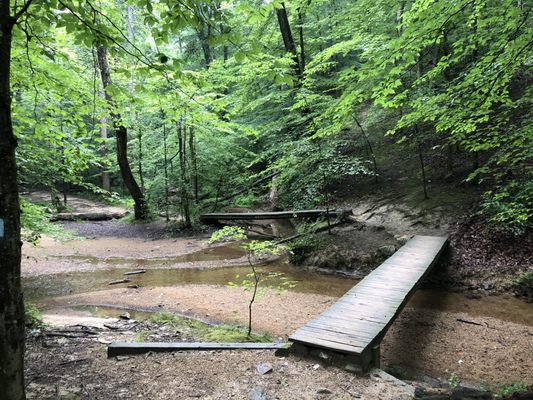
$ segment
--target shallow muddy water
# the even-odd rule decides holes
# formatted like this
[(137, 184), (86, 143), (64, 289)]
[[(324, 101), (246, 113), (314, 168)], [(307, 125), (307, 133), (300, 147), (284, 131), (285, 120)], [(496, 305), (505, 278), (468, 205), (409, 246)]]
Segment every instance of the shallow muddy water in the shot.
[[(23, 279), (23, 285), (26, 299), (39, 304), (59, 296), (104, 290), (131, 285), (146, 287), (179, 286), (191, 284), (226, 285), (230, 282), (240, 283), (251, 271), (249, 266), (213, 268), (148, 269), (145, 274), (126, 276), (122, 274), (138, 267), (158, 265), (155, 260), (143, 260), (150, 264), (134, 263), (129, 260), (116, 259), (117, 264), (123, 262), (131, 268), (104, 269), (87, 272), (78, 272), (36, 276)], [(417, 308), (425, 308), (451, 312), (463, 312), (473, 316), (486, 316), (517, 323), (533, 326), (533, 305), (512, 297), (495, 296), (483, 297), (479, 299), (468, 299), (465, 294), (432, 290), (418, 290), (407, 305)], [(339, 297), (356, 284), (358, 280), (314, 273), (288, 264), (287, 259), (283, 257), (270, 263), (261, 265), (260, 269), (265, 272), (279, 272), (284, 277), (294, 282), (295, 286), (289, 290), (302, 293), (308, 293)], [(225, 247), (218, 247), (180, 257), (184, 261), (205, 256), (214, 259), (239, 255), (238, 250)], [(127, 277), (131, 282), (118, 285), (109, 285), (109, 282)], [(263, 281), (276, 287), (276, 281)], [(157, 260), (160, 266), (162, 260)]]
[(68, 258), (68, 260), (91, 264), (96, 266), (103, 265), (124, 265), (130, 268), (147, 267), (161, 267), (181, 263), (238, 259), (246, 255), (245, 250), (235, 243), (226, 245), (206, 248), (198, 251), (173, 257), (160, 257), (140, 258), (118, 257), (108, 256), (110, 257), (100, 257), (85, 255), (77, 255), (61, 256), (57, 258)]

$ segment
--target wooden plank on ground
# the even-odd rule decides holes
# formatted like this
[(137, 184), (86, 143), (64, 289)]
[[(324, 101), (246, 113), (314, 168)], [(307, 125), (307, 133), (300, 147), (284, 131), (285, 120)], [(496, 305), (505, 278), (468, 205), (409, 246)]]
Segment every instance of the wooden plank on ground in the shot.
[(120, 355), (140, 354), (150, 352), (165, 352), (199, 350), (236, 350), (240, 349), (251, 350), (275, 350), (288, 348), (291, 344), (287, 343), (208, 343), (196, 342), (192, 343), (184, 342), (171, 342), (167, 343), (159, 342), (114, 342), (108, 345), (108, 357), (112, 357)]

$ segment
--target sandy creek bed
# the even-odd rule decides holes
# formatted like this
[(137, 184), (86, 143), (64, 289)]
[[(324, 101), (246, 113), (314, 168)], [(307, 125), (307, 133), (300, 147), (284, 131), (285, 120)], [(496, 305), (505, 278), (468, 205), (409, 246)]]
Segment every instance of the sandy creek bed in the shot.
[[(23, 246), (24, 257), (22, 271), (26, 297), (44, 308), (45, 321), (56, 324), (97, 323), (86, 311), (75, 311), (72, 307), (82, 305), (96, 305), (149, 310), (164, 309), (214, 322), (245, 323), (249, 293), (225, 284), (237, 275), (246, 272), (244, 254), (235, 246), (208, 248), (205, 239), (183, 238), (179, 239), (101, 238), (60, 242), (45, 238), (39, 247)], [(259, 386), (281, 398), (329, 398), (327, 393), (320, 393), (321, 388), (334, 386), (335, 398), (354, 398), (353, 393), (358, 393), (361, 398), (402, 398), (391, 385), (378, 379), (361, 379), (335, 368), (316, 368), (312, 361), (294, 359), (276, 359), (270, 352), (182, 353), (177, 356), (156, 354), (149, 359), (134, 357), (120, 363), (105, 359), (105, 344), (93, 341), (81, 347), (70, 345), (43, 348), (37, 343), (30, 344), (27, 367), (33, 382), (29, 387), (30, 397), (34, 394), (39, 398), (51, 387), (78, 387), (83, 380), (89, 383), (73, 398), (131, 398), (143, 395), (147, 398), (166, 399), (173, 390), (184, 393), (182, 398), (246, 398)], [(512, 298), (494, 297), (471, 300), (461, 294), (419, 291), (386, 335), (382, 348), (382, 363), (399, 367), (413, 373), (447, 380), (453, 373), (469, 383), (494, 385), (505, 382), (523, 381), (533, 385), (533, 306)], [(295, 289), (281, 294), (270, 292), (254, 306), (254, 330), (269, 333), (284, 340), (295, 329), (325, 309), (357, 282), (349, 279), (312, 274), (289, 266), (282, 260), (264, 267), (283, 272), (298, 283)], [(66, 355), (90, 360), (89, 365), (60, 377), (50, 372), (44, 384), (34, 377), (36, 370), (71, 361)], [(108, 282), (122, 277), (123, 272), (141, 268), (148, 270), (145, 274), (130, 278), (139, 289), (109, 286)], [(274, 364), (274, 375), (257, 376), (252, 366), (265, 360)], [(110, 373), (117, 376), (99, 384), (101, 376)], [(86, 389), (94, 396), (84, 394)]]

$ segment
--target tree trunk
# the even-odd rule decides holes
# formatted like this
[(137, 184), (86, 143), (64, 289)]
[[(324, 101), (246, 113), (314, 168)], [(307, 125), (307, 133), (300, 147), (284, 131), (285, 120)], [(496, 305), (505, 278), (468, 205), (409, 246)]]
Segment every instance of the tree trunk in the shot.
[(304, 43), (303, 22), (303, 14), (301, 10), (302, 9), (298, 9), (298, 30), (299, 34), (300, 56), (300, 70), (302, 74), (305, 70), (305, 48)]
[(285, 49), (287, 52), (291, 53), (294, 62), (293, 66), (298, 82), (301, 82), (303, 72), (301, 66), (296, 49), (295, 43), (292, 34), (286, 10), (284, 3), (280, 3), (282, 7), (276, 10), (277, 17)]
[(2, 399), (9, 400), (20, 400), (25, 399), (23, 368), (24, 342), (24, 309), (20, 277), (21, 250), (20, 227), (20, 216), (16, 160), (15, 151), (17, 144), (13, 131), (11, 116), (10, 70), (12, 35), (13, 27), (16, 21), (10, 15), (10, 0), (1, 0), (0, 5), (0, 157), (1, 163), (0, 186), (0, 269), (0, 388)]
[(186, 131), (184, 123), (182, 117), (177, 123), (178, 149), (179, 155), (181, 189), (180, 191), (181, 205), (184, 221), (186, 227), (190, 227), (191, 223), (189, 203), (188, 192), (188, 183), (186, 171), (186, 156), (185, 149), (186, 141), (184, 137)]
[(209, 25), (208, 24), (207, 31), (207, 35), (205, 32), (203, 26), (202, 28), (197, 30), (197, 35), (199, 39), (203, 52), (204, 56), (204, 60), (206, 69), (209, 69), (210, 64), (212, 63), (212, 57), (210, 45), (209, 46), (208, 40), (211, 35), (211, 29)]
[[(207, 16), (208, 20), (203, 23), (201, 27), (196, 30), (198, 38), (204, 54), (204, 60), (206, 69), (208, 69), (213, 60), (211, 49), (209, 42), (209, 38), (211, 37), (212, 33), (212, 29), (210, 21), (213, 15), (213, 11), (210, 6), (207, 12)], [(197, 13), (200, 15), (203, 13), (199, 12)]]
[(420, 162), (422, 177), (423, 189), (424, 195), (424, 199), (429, 199), (428, 193), (427, 190), (427, 179), (425, 170), (425, 166), (423, 156), (422, 147), (420, 141), (417, 140), (418, 153)]
[(198, 179), (197, 162), (196, 153), (195, 140), (194, 129), (192, 125), (190, 128), (189, 143), (189, 147), (191, 162), (191, 185), (195, 201), (198, 201), (199, 195)]
[[(100, 137), (103, 141), (101, 149), (101, 154), (104, 158), (107, 154), (106, 145), (107, 133), (107, 129), (106, 118), (103, 114), (100, 119)], [(107, 167), (103, 162), (102, 165), (101, 177), (102, 183), (102, 188), (110, 193), (111, 188), (109, 172), (107, 171)]]
[(168, 163), (167, 134), (166, 130), (165, 117), (162, 111), (163, 129), (163, 134), (164, 156), (164, 170), (165, 192), (165, 217), (167, 224), (170, 220), (169, 215), (169, 197), (168, 174)]
[(355, 121), (361, 131), (362, 134), (367, 148), (367, 152), (368, 154), (372, 159), (374, 170), (374, 176), (375, 182), (377, 185), (378, 181), (378, 171), (377, 162), (373, 148), (367, 135), (362, 126), (356, 117), (355, 116)]
[(111, 110), (111, 116), (116, 136), (116, 142), (117, 158), (121, 174), (123, 181), (127, 188), (135, 203), (134, 209), (135, 219), (145, 219), (147, 216), (147, 205), (144, 196), (133, 175), (129, 163), (127, 153), (127, 147), (128, 133), (126, 128), (121, 122), (121, 116), (115, 109), (115, 105), (112, 97), (106, 89), (112, 83), (107, 58), (107, 48), (102, 46), (97, 49), (97, 53), (99, 66), (106, 99)]

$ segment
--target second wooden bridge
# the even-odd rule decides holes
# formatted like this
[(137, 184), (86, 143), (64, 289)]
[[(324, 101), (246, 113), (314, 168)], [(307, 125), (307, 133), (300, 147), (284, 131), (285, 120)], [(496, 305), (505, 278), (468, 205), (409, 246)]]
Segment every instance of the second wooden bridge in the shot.
[(304, 352), (312, 348), (327, 350), (349, 356), (350, 363), (359, 365), (362, 370), (367, 370), (372, 366), (379, 367), (379, 345), (388, 329), (413, 294), (419, 284), (434, 265), (443, 251), (447, 242), (446, 237), (415, 236), (323, 313), (293, 333), (288, 339), (294, 343), (293, 348), (301, 347)]
[(314, 210), (300, 210), (286, 211), (264, 212), (225, 213), (205, 213), (200, 215), (200, 219), (204, 222), (211, 222), (221, 220), (254, 220), (277, 219), (308, 218), (318, 218), (324, 216), (337, 217), (350, 214), (353, 212), (348, 209), (343, 209), (339, 210), (335, 209), (330, 210), (322, 209), (316, 209)]

